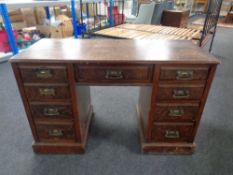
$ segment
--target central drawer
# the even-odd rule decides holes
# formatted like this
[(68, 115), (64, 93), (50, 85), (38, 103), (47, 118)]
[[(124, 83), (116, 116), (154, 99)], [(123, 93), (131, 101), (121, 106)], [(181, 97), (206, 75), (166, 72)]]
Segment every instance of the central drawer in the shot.
[(90, 83), (150, 83), (152, 80), (152, 70), (153, 66), (149, 65), (138, 65), (132, 64), (134, 65), (128, 64), (130, 65), (109, 64), (100, 64), (102, 65), (94, 64), (89, 64), (87, 65), (83, 64), (80, 64), (76, 65), (76, 78), (77, 82)]

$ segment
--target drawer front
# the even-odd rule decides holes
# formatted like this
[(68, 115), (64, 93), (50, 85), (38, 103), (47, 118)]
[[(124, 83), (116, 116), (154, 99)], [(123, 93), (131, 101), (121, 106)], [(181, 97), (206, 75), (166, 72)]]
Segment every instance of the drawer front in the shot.
[(191, 122), (195, 121), (195, 118), (197, 114), (199, 107), (197, 103), (190, 103), (192, 104), (186, 103), (173, 103), (175, 104), (169, 103), (158, 103), (156, 106), (156, 110), (154, 113), (154, 121), (163, 122)]
[(75, 137), (74, 128), (73, 124), (37, 124), (36, 126), (38, 135), (41, 142), (73, 142), (75, 141)]
[(158, 97), (157, 95), (158, 100), (200, 100), (202, 96), (204, 89), (204, 85), (202, 84), (197, 84), (193, 85), (187, 84), (159, 84), (158, 93)]
[(19, 66), (23, 82), (28, 83), (41, 83), (45, 82), (56, 83), (60, 83), (67, 82), (67, 68), (64, 66)]
[(192, 140), (192, 136), (193, 126), (190, 122), (190, 124), (182, 125), (175, 125), (177, 124), (171, 125), (165, 125), (155, 124), (153, 128), (152, 135), (152, 137), (153, 141), (158, 142), (191, 142)]
[(36, 119), (48, 120), (65, 119), (72, 119), (72, 112), (71, 105), (69, 104), (56, 105), (48, 104), (31, 104), (31, 108), (33, 116)]
[(173, 80), (182, 81), (199, 80), (206, 80), (208, 76), (209, 67), (175, 67), (163, 66), (162, 68), (161, 66), (160, 79), (161, 80)]
[(152, 80), (152, 66), (146, 65), (115, 65), (117, 66), (111, 65), (102, 66), (98, 65), (77, 65), (76, 68), (76, 78), (78, 82), (101, 83), (105, 83), (109, 82), (118, 83), (118, 82), (123, 83), (131, 82), (140, 83), (150, 83)]
[(29, 85), (25, 86), (25, 91), (29, 100), (31, 101), (35, 101), (52, 100), (64, 100), (69, 99), (70, 96), (69, 93), (68, 85), (50, 85), (52, 86), (44, 85), (37, 85), (39, 86), (32, 85), (33, 86)]

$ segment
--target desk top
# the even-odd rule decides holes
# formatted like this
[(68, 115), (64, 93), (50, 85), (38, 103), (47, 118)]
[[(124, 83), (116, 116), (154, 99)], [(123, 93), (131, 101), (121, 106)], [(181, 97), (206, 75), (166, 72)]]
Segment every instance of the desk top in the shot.
[(15, 56), (10, 59), (11, 62), (45, 62), (60, 63), (62, 62), (67, 63), (71, 62), (72, 63), (78, 62), (83, 63), (87, 62), (89, 63), (93, 62), (100, 63), (98, 62), (117, 63), (177, 63), (186, 64), (184, 63), (203, 64), (218, 64), (219, 62), (215, 57), (207, 52), (196, 46), (190, 41), (176, 41), (154, 40), (127, 40), (95, 39), (91, 40), (71, 39), (42, 39), (32, 46), (24, 51)]

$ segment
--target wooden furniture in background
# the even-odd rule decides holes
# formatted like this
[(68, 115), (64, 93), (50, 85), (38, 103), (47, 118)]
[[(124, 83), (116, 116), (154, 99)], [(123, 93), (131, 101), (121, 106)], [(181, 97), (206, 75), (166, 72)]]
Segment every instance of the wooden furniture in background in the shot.
[(233, 23), (233, 3), (232, 1), (231, 6), (227, 14), (226, 19), (226, 23)]
[(79, 153), (84, 152), (88, 134), (91, 118), (93, 112), (91, 102), (89, 85), (99, 85), (140, 86), (140, 93), (137, 108), (139, 122), (141, 145), (143, 152), (149, 152), (179, 154), (189, 154), (193, 153), (195, 146), (194, 141), (208, 94), (214, 75), (218, 61), (215, 57), (203, 51), (189, 41), (112, 40), (51, 40), (45, 39), (38, 42), (28, 49), (14, 57), (10, 60), (12, 65), (35, 142), (32, 147), (36, 153)]
[(201, 30), (197, 29), (180, 28), (156, 25), (134, 24), (124, 24), (110, 28), (105, 29), (95, 32), (95, 35), (99, 35), (100, 36), (116, 38), (129, 39), (154, 39), (173, 40), (192, 40), (194, 43), (199, 44), (201, 36)]
[(178, 27), (183, 28), (187, 27), (189, 14), (190, 12), (190, 10), (164, 10), (163, 13), (162, 17), (161, 22), (162, 25), (167, 26)]

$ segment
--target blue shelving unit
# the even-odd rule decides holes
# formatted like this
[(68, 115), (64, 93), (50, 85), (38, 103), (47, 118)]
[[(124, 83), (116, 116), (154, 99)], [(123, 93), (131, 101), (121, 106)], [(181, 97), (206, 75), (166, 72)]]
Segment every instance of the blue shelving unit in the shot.
[(14, 35), (11, 24), (10, 19), (8, 15), (8, 13), (7, 9), (6, 4), (2, 4), (1, 2), (0, 7), (0, 13), (1, 13), (4, 24), (5, 29), (7, 33), (8, 39), (12, 52), (14, 55), (18, 53), (19, 50), (18, 50), (16, 41), (14, 37)]
[(75, 4), (75, 0), (71, 0), (71, 4), (72, 18), (73, 27), (74, 33), (74, 37), (77, 38), (78, 38), (78, 33), (77, 24), (78, 24), (76, 15)]
[(110, 11), (109, 15), (110, 13), (110, 17), (109, 21), (110, 27), (113, 27), (113, 17), (112, 13), (113, 7), (113, 0), (109, 0), (109, 4), (110, 8), (109, 13)]

